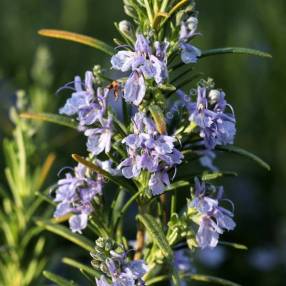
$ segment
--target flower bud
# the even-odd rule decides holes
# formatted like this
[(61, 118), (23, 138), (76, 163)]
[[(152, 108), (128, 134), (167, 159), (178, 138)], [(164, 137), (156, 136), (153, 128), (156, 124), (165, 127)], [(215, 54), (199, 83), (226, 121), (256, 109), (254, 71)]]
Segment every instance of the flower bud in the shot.
[(224, 97), (224, 93), (216, 89), (213, 89), (210, 91), (208, 96), (211, 104), (214, 104), (220, 101), (221, 98)]
[(96, 245), (101, 248), (104, 248), (105, 244), (105, 239), (101, 237), (96, 240)]
[(123, 20), (119, 22), (119, 30), (123, 33), (129, 33), (127, 32), (131, 31), (132, 27), (130, 22), (126, 20)]

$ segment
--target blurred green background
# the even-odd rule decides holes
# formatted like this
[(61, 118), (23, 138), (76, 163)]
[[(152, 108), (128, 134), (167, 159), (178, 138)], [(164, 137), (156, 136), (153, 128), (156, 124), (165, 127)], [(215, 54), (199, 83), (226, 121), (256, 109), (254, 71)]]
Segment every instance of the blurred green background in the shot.
[[(229, 169), (240, 171), (240, 177), (226, 180), (226, 192), (236, 205), (236, 219), (238, 226), (234, 232), (226, 236), (228, 240), (246, 244), (250, 249), (246, 252), (222, 248), (210, 253), (201, 253), (198, 258), (201, 267), (206, 268), (204, 272), (228, 278), (244, 285), (285, 285), (286, 273), (286, 162), (286, 98), (283, 88), (286, 78), (286, 0), (244, 0), (238, 1), (230, 0), (198, 0), (197, 5), (199, 12), (201, 37), (197, 40), (197, 45), (203, 49), (231, 46), (242, 46), (261, 49), (270, 52), (273, 56), (272, 60), (242, 56), (221, 56), (202, 60), (196, 68), (216, 80), (217, 86), (225, 90), (229, 100), (235, 108), (238, 124), (237, 145), (254, 152), (271, 164), (273, 170), (269, 173), (249, 161), (233, 156), (227, 156), (223, 164)], [(95, 64), (109, 63), (106, 57), (90, 48), (71, 43), (42, 38), (37, 35), (37, 30), (44, 28), (59, 28), (91, 35), (110, 43), (116, 34), (113, 22), (125, 19), (120, 0), (14, 0), (0, 0), (0, 139), (10, 134), (11, 130), (8, 113), (10, 106), (15, 103), (15, 91), (21, 88), (31, 93), (34, 86), (41, 85), (49, 92), (50, 111), (56, 110), (62, 100), (54, 92), (67, 82), (71, 81), (76, 73), (81, 75)], [(51, 142), (42, 142), (62, 156), (80, 150), (81, 138), (73, 140), (73, 144), (66, 145), (76, 134), (62, 133), (63, 129), (50, 128)], [(45, 62), (50, 71), (39, 76), (36, 70), (41, 60)], [(57, 168), (54, 168), (51, 178), (55, 180)], [(1, 154), (1, 170), (4, 165)]]

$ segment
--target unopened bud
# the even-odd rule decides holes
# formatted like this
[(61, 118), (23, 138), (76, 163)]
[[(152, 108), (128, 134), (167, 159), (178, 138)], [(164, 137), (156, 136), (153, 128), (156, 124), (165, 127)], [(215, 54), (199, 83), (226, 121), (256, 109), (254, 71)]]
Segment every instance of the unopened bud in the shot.
[(224, 95), (224, 93), (216, 89), (214, 89), (210, 91), (208, 96), (211, 104), (214, 104), (220, 101), (220, 100)]
[(130, 35), (128, 34), (132, 33), (132, 26), (130, 22), (126, 20), (122, 20), (124, 21), (119, 22), (119, 30), (124, 34)]

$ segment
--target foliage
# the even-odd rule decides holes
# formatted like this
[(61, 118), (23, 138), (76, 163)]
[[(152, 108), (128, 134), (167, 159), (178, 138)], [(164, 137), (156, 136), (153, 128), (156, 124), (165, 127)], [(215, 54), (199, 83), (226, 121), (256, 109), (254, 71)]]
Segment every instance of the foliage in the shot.
[[(38, 143), (44, 138), (40, 135), (42, 126), (36, 123), (30, 122), (25, 122), (19, 118), (19, 113), (31, 106), (24, 91), (17, 92), (17, 107), (11, 109), (11, 119), (15, 126), (12, 139), (4, 139), (3, 144), (3, 149), (6, 163), (5, 172), (7, 182), (7, 186), (1, 185), (1, 199), (0, 216), (1, 220), (0, 241), (1, 248), (0, 263), (0, 285), (7, 285), (15, 286), (26, 285), (37, 285), (42, 281), (41, 274), (48, 262), (44, 252), (47, 251), (46, 239), (42, 232), (43, 228), (37, 226), (34, 222), (34, 217), (38, 215), (45, 217), (50, 217), (50, 209), (43, 205), (44, 201), (40, 193), (46, 193), (50, 190), (46, 189), (46, 180), (55, 159), (55, 155), (50, 152), (43, 161), (37, 154), (40, 151)], [(47, 98), (46, 87), (43, 80), (36, 83), (30, 90), (33, 95), (38, 99), (32, 103), (33, 109), (40, 110), (46, 106)], [(38, 61), (34, 68), (35, 81), (39, 72), (43, 75), (42, 72), (47, 73), (45, 62)], [(45, 50), (41, 50), (42, 55), (48, 52)]]
[[(139, 26), (138, 31), (156, 40), (163, 40), (167, 31), (171, 32), (168, 38), (171, 44), (170, 51), (167, 57), (169, 62), (174, 62), (168, 66), (170, 73), (171, 83), (162, 83), (155, 78), (157, 85), (150, 81), (146, 83), (147, 95), (143, 102), (139, 96), (133, 101), (128, 95), (128, 83), (138, 80), (133, 74), (127, 79), (123, 77), (112, 83), (108, 82), (108, 75), (100, 76), (94, 71), (94, 80), (114, 91), (114, 96), (118, 93), (128, 102), (132, 101), (136, 105), (140, 105), (140, 110), (151, 115), (158, 134), (162, 135), (174, 131), (177, 138), (182, 142), (182, 146), (176, 145), (187, 159), (189, 154), (191, 158), (182, 163), (182, 170), (178, 165), (178, 174), (172, 183), (164, 190), (152, 189), (150, 174), (144, 173), (138, 179), (136, 175), (132, 181), (128, 181), (112, 173), (112, 168), (104, 169), (97, 160), (99, 153), (97, 145), (92, 149), (88, 146), (90, 154), (85, 158), (74, 154), (74, 159), (87, 168), (91, 178), (98, 177), (108, 179), (119, 187), (118, 196), (114, 198), (113, 207), (119, 203), (119, 207), (111, 209), (112, 217), (105, 213), (104, 202), (94, 198), (94, 209), (88, 214), (89, 226), (93, 231), (95, 236), (103, 237), (110, 236), (119, 243), (123, 243), (127, 250), (131, 246), (123, 235), (121, 224), (113, 224), (111, 217), (123, 219), (124, 213), (119, 211), (121, 206), (124, 211), (126, 208), (121, 197), (124, 191), (131, 192), (131, 203), (137, 202), (139, 208), (136, 252), (135, 259), (143, 257), (150, 267), (145, 278), (147, 286), (157, 273), (163, 272), (166, 267), (172, 269), (168, 277), (175, 285), (179, 285), (179, 280), (183, 276), (177, 272), (173, 259), (173, 247), (182, 240), (186, 240), (191, 250), (199, 246), (193, 229), (193, 223), (200, 224), (201, 218), (199, 213), (195, 213), (190, 204), (187, 205), (188, 211), (182, 211), (177, 215), (176, 210), (176, 198), (178, 191), (178, 186), (182, 183), (183, 187), (190, 186), (196, 189), (201, 188), (194, 184), (194, 178), (200, 178), (201, 184), (209, 178), (216, 179), (219, 173), (199, 169), (184, 175), (183, 169), (188, 170), (192, 168), (192, 161), (202, 159), (202, 153), (212, 146), (213, 142), (206, 142), (199, 146), (195, 143), (203, 140), (204, 136), (198, 141), (200, 124), (194, 119), (189, 126), (185, 120), (181, 126), (176, 126), (177, 122), (166, 122), (165, 116), (169, 110), (165, 107), (170, 105), (174, 99), (174, 91), (185, 86), (190, 80), (180, 81), (182, 75), (177, 72), (183, 66), (178, 56), (178, 48), (177, 44), (178, 28), (175, 23), (179, 20), (172, 17), (177, 13), (178, 17), (194, 13), (193, 6), (189, 5), (189, 1), (162, 1), (155, 1), (151, 3), (147, 1), (125, 1), (125, 10)], [(131, 115), (124, 112), (124, 126), (120, 121), (119, 114), (115, 114), (109, 109), (108, 114), (112, 117), (114, 124), (112, 132), (114, 140), (109, 150), (105, 146), (105, 154), (101, 155), (100, 159), (107, 159), (106, 156), (112, 161), (113, 165), (126, 158), (126, 152), (123, 147), (115, 143), (121, 141), (127, 134), (132, 133)], [(218, 53), (248, 53), (263, 56), (268, 54), (257, 51), (239, 48), (215, 49), (200, 52), (193, 47), (188, 46), (185, 51), (183, 43), (181, 45), (182, 53), (192, 51), (187, 56), (191, 58), (187, 64), (193, 64), (202, 57)], [(215, 145), (217, 150), (243, 154), (269, 169), (268, 165), (256, 156), (237, 147), (222, 147), (223, 143), (218, 140)], [(115, 39), (116, 45), (124, 43), (129, 46), (134, 44), (136, 34), (130, 29), (124, 30), (119, 22), (118, 29), (122, 36), (121, 40)], [(42, 114), (34, 115), (29, 117), (39, 119), (62, 124), (61, 119), (55, 115)], [(194, 89), (197, 85), (210, 91), (215, 90), (211, 81), (207, 80), (192, 83)], [(48, 222), (43, 224), (46, 228), (69, 239), (74, 236), (62, 235), (68, 231), (55, 231), (61, 229), (57, 226), (50, 226)], [(222, 279), (204, 277), (200, 275), (192, 275), (202, 281), (210, 281), (230, 285)], [(72, 230), (80, 232), (82, 228), (72, 227), (77, 217), (71, 212), (70, 223)], [(47, 274), (53, 282), (61, 280), (51, 274)], [(167, 206), (166, 199), (171, 193), (171, 206)], [(169, 210), (171, 219), (168, 229), (166, 226)], [(123, 100), (123, 110), (127, 110), (128, 106)], [(146, 31), (152, 29), (154, 34), (149, 35)], [(144, 241), (145, 232), (147, 232), (147, 245)], [(177, 181), (183, 174), (185, 181)], [(195, 194), (193, 191), (190, 199), (194, 200)], [(86, 129), (86, 137), (92, 136)], [(88, 248), (86, 242), (80, 243)], [(80, 128), (83, 127), (78, 117)], [(186, 58), (182, 55), (183, 63)], [(26, 113), (23, 117), (29, 118)], [(209, 146), (206, 150), (204, 144)], [(173, 227), (177, 232), (172, 232)], [(188, 72), (193, 73), (192, 68)], [(149, 211), (152, 215), (145, 213)], [(88, 87), (87, 82), (84, 87)], [(130, 204), (129, 200), (126, 204)]]

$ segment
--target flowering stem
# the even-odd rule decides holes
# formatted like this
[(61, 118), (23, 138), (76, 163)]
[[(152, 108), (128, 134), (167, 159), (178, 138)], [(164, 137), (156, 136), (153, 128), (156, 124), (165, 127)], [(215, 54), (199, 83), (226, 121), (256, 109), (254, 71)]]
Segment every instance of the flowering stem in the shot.
[(160, 201), (162, 208), (162, 216), (164, 227), (167, 223), (167, 197), (166, 193), (162, 194), (160, 197)]
[(136, 250), (134, 258), (134, 260), (138, 260), (141, 259), (143, 253), (142, 253), (144, 248), (145, 240), (145, 231), (144, 226), (140, 223), (138, 223), (138, 228), (136, 236)]

